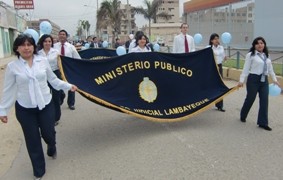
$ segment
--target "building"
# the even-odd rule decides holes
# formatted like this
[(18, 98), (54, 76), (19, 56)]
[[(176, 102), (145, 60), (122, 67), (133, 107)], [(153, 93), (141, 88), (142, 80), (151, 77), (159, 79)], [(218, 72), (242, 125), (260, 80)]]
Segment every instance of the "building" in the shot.
[(12, 49), (13, 43), (18, 34), (23, 32), (26, 28), (26, 21), (22, 16), (18, 15), (14, 8), (8, 5), (1, 1), (0, 4), (0, 58), (11, 56), (12, 53), (13, 55)]
[(191, 0), (191, 1), (184, 3), (184, 10), (183, 21), (189, 23), (189, 33), (192, 35), (199, 33), (203, 35), (203, 40), (200, 45), (205, 46), (209, 43), (209, 38), (211, 33), (217, 33), (220, 35), (225, 32), (229, 32), (232, 36), (231, 45), (235, 47), (246, 48), (250, 46), (250, 41), (254, 36), (254, 25), (255, 13), (254, 15), (255, 4), (254, 0), (249, 0), (245, 1), (239, 0), (210, 0), (209, 2), (205, 0)]
[(40, 20), (35, 20), (27, 21), (27, 25), (29, 29), (33, 29), (40, 33), (40, 27), (39, 27), (41, 22), (46, 21), (47, 21), (51, 24), (52, 28), (52, 31), (50, 35), (54, 38), (56, 39), (58, 38), (58, 34), (60, 30), (60, 26), (59, 26), (53, 22), (48, 19), (38, 19)]
[(178, 23), (180, 19), (179, 10), (179, 0), (163, 0), (162, 3), (162, 4), (158, 9), (158, 13), (166, 12), (167, 13), (171, 16), (171, 18), (167, 20), (161, 18), (157, 18), (157, 23)]
[[(120, 32), (118, 35), (121, 40), (121, 42), (126, 42), (128, 39), (129, 34), (131, 34), (138, 30), (137, 29), (135, 21), (135, 15), (133, 7), (129, 4), (130, 5), (125, 4), (121, 4), (120, 8), (124, 13), (124, 14), (128, 16), (122, 18), (120, 28)], [(112, 31), (114, 30), (112, 28), (109, 24), (108, 26), (100, 30), (99, 37), (101, 37), (101, 40), (106, 40), (111, 41), (113, 35)]]
[(279, 50), (282, 51), (283, 47), (283, 34), (282, 36), (283, 28), (282, 24), (283, 20), (283, 12), (282, 14), (283, 1), (281, 0), (263, 1), (265, 0), (256, 0), (255, 12), (254, 33), (254, 37), (261, 36), (263, 36), (267, 42), (269, 49)]

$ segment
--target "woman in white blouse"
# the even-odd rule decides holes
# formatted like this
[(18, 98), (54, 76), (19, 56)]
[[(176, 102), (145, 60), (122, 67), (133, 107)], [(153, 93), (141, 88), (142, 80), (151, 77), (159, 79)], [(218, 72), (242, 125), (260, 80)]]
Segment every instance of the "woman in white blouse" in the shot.
[(243, 87), (244, 82), (247, 77), (246, 87), (247, 93), (243, 106), (241, 110), (240, 117), (241, 122), (245, 122), (251, 107), (258, 93), (259, 95), (259, 109), (257, 121), (257, 125), (261, 128), (269, 131), (273, 130), (268, 126), (268, 100), (269, 88), (268, 79), (267, 75), (271, 75), (274, 84), (280, 86), (275, 75), (271, 61), (269, 57), (268, 50), (267, 45), (266, 47), (266, 42), (263, 37), (258, 37), (254, 39), (254, 40), (250, 49), (249, 53), (246, 55), (245, 62), (238, 86)]
[(146, 45), (150, 42), (149, 41), (146, 35), (142, 34), (139, 34), (136, 38), (136, 46), (131, 49), (131, 52), (151, 52), (151, 48), (148, 46)]
[(35, 41), (30, 35), (22, 34), (15, 39), (13, 46), (13, 51), (17, 56), (18, 58), (8, 64), (6, 68), (3, 93), (0, 105), (0, 118), (3, 123), (7, 123), (8, 119), (7, 115), (9, 110), (15, 102), (15, 111), (16, 117), (22, 128), (25, 139), (27, 149), (32, 163), (34, 178), (40, 179), (45, 173), (45, 160), (41, 140), (41, 136), (47, 145), (47, 155), (56, 159), (57, 150), (56, 152), (56, 140), (54, 123), (55, 119), (54, 109), (54, 105), (51, 100), (52, 97), (47, 82), (51, 83), (51, 86), (58, 90), (60, 89), (76, 91), (77, 87), (61, 80), (56, 77), (51, 68), (46, 58), (37, 55)]
[[(223, 46), (220, 45), (219, 39), (219, 35), (215, 33), (211, 34), (209, 44), (209, 45), (213, 50), (215, 59), (218, 66), (218, 69), (221, 76), (223, 79), (223, 71), (222, 64), (227, 58), (225, 54), (225, 50), (224, 50)], [(224, 112), (226, 111), (223, 108), (223, 100), (222, 100), (215, 104), (215, 105), (219, 111)]]
[[(38, 42), (39, 48), (38, 54), (46, 58), (47, 58), (52, 70), (59, 79), (62, 79), (61, 76), (58, 65), (58, 61), (57, 59), (60, 54), (58, 50), (53, 48), (53, 40), (52, 36), (45, 34), (43, 35), (42, 35)], [(63, 90), (57, 90), (53, 88), (50, 84), (48, 84), (52, 92), (52, 100), (54, 104), (55, 112), (55, 125), (58, 125), (61, 115), (61, 106), (60, 108), (61, 102), (61, 96), (62, 94), (66, 95), (62, 92), (61, 91)]]

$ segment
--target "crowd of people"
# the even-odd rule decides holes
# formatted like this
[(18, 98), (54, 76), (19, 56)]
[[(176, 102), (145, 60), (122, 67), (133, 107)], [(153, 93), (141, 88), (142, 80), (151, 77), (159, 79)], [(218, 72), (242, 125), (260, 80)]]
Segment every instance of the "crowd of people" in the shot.
[[(14, 104), (16, 117), (22, 128), (25, 139), (27, 149), (32, 163), (33, 173), (36, 179), (40, 179), (45, 173), (45, 162), (41, 139), (42, 137), (47, 145), (47, 155), (55, 159), (57, 155), (56, 142), (56, 134), (55, 127), (59, 122), (61, 115), (61, 106), (64, 101), (65, 95), (64, 91), (68, 91), (67, 99), (67, 103), (70, 110), (75, 110), (75, 93), (77, 87), (62, 80), (58, 65), (57, 59), (58, 55), (81, 59), (75, 46), (67, 41), (68, 33), (64, 30), (60, 30), (58, 36), (58, 42), (54, 43), (52, 36), (48, 35), (42, 35), (37, 45), (33, 38), (27, 34), (20, 34), (15, 40), (13, 46), (13, 51), (18, 58), (8, 64), (5, 73), (4, 86), (0, 104), (0, 118), (3, 123), (8, 123), (7, 113)], [(259, 94), (260, 104), (257, 121), (258, 126), (266, 130), (271, 131), (268, 121), (268, 80), (267, 76), (271, 75), (273, 81), (276, 85), (280, 86), (276, 78), (269, 55), (267, 45), (263, 37), (256, 37), (253, 42), (249, 52), (246, 56), (243, 70), (239, 80), (238, 87), (243, 87), (246, 80), (247, 95), (240, 113), (240, 121), (245, 122), (255, 99), (257, 94)], [(180, 34), (174, 38), (173, 49), (173, 53), (188, 53), (196, 50), (193, 37), (188, 34), (189, 24), (183, 23), (180, 27)], [(148, 37), (142, 31), (138, 31), (134, 35), (130, 33), (128, 41), (124, 44), (129, 53), (144, 52), (149, 52), (154, 51)], [(220, 75), (223, 76), (222, 64), (227, 58), (223, 47), (220, 43), (218, 34), (212, 33), (209, 40), (208, 45), (214, 52)], [(103, 46), (97, 37), (90, 37), (86, 40), (92, 48), (99, 48)], [(215, 106), (219, 111), (224, 112), (223, 101), (219, 101)], [(121, 45), (120, 39), (116, 38), (116, 48)]]

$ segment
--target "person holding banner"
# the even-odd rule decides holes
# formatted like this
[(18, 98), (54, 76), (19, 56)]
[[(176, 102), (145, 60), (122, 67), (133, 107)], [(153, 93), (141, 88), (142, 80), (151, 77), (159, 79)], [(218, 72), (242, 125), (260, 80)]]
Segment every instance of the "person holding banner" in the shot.
[(135, 35), (133, 40), (132, 41), (129, 46), (128, 53), (131, 53), (132, 52), (132, 48), (136, 47), (136, 40), (138, 36), (143, 35), (145, 34), (141, 31), (137, 31)]
[(188, 29), (189, 27), (187, 23), (182, 23), (180, 27), (181, 31), (181, 33), (179, 35), (175, 36), (173, 44), (173, 49), (172, 53), (186, 53), (195, 51), (195, 45), (193, 37), (187, 34)]
[[(219, 39), (219, 35), (215, 33), (211, 34), (209, 44), (209, 45), (212, 49), (214, 53), (214, 57), (216, 58), (216, 64), (217, 62), (219, 72), (222, 78), (223, 78), (223, 72), (222, 63), (227, 60), (227, 56), (226, 58), (224, 47), (220, 45)], [(224, 112), (225, 112), (225, 109), (223, 109), (223, 100), (222, 100), (215, 104), (215, 105), (219, 111)]]
[(271, 75), (274, 84), (280, 86), (275, 75), (271, 61), (269, 57), (268, 49), (266, 43), (265, 39), (262, 37), (258, 37), (253, 40), (252, 45), (248, 54), (246, 55), (245, 62), (242, 73), (239, 80), (238, 87), (243, 87), (244, 82), (247, 77), (246, 87), (247, 93), (243, 106), (241, 110), (240, 117), (241, 122), (246, 122), (246, 119), (255, 99), (258, 93), (259, 95), (259, 109), (257, 121), (257, 125), (261, 128), (268, 131), (272, 130), (268, 124), (268, 97), (269, 91), (268, 74)]
[[(61, 73), (60, 73), (57, 59), (58, 55), (60, 55), (59, 51), (53, 48), (53, 39), (51, 35), (43, 34), (45, 35), (42, 35), (38, 42), (39, 48), (38, 54), (46, 58), (47, 58), (52, 70), (56, 76), (60, 79), (62, 79), (61, 77)], [(54, 104), (55, 110), (55, 125), (58, 125), (61, 115), (61, 109), (60, 104), (61, 106), (60, 97), (61, 93), (65, 93), (63, 92), (61, 92), (55, 89), (49, 84), (48, 84), (52, 92), (52, 100)]]
[(135, 43), (136, 41), (136, 46), (132, 48), (131, 52), (151, 52), (151, 48), (146, 45), (150, 42), (149, 41), (146, 35), (142, 34), (140, 34), (139, 36), (138, 34), (138, 38), (137, 36)]
[[(61, 54), (63, 56), (71, 57), (72, 58), (81, 59), (81, 58), (76, 49), (73, 45), (68, 42), (67, 41), (68, 34), (66, 30), (60, 30), (59, 33), (59, 42), (55, 44), (54, 43), (54, 48), (58, 50)], [(68, 96), (67, 103), (69, 107), (70, 110), (75, 110), (75, 92), (69, 91), (68, 92)], [(61, 100), (63, 104), (64, 94), (61, 94)]]
[(49, 82), (53, 88), (58, 90), (61, 89), (74, 91), (78, 90), (76, 86), (63, 81), (57, 78), (53, 72), (46, 58), (37, 55), (37, 51), (35, 41), (30, 35), (22, 34), (15, 39), (13, 46), (13, 51), (18, 58), (8, 64), (6, 69), (2, 96), (0, 104), (0, 119), (3, 123), (7, 123), (8, 119), (7, 115), (9, 110), (15, 102), (15, 111), (16, 117), (22, 128), (28, 153), (32, 163), (33, 173), (36, 179), (40, 179), (45, 173), (45, 160), (42, 145), (41, 136), (47, 145), (47, 155), (55, 159), (57, 155), (56, 144), (56, 134), (54, 125), (55, 119), (54, 110), (54, 106), (51, 93), (47, 83)]

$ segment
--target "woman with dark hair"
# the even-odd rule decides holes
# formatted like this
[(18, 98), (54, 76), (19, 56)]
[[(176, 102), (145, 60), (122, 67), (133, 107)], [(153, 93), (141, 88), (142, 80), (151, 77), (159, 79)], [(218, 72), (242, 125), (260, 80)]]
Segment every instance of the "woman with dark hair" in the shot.
[(259, 95), (259, 109), (257, 121), (257, 125), (261, 128), (269, 131), (273, 130), (268, 126), (268, 95), (269, 93), (268, 74), (271, 75), (274, 84), (280, 86), (276, 78), (276, 76), (273, 70), (273, 67), (270, 59), (266, 42), (263, 37), (258, 37), (254, 39), (254, 40), (250, 49), (249, 53), (246, 55), (245, 62), (238, 86), (239, 87), (243, 87), (244, 82), (247, 76), (246, 88), (247, 94), (243, 106), (241, 110), (240, 117), (241, 122), (245, 122), (251, 107), (258, 93)]
[[(59, 79), (63, 79), (61, 77), (61, 74), (59, 70), (57, 58), (58, 58), (58, 55), (60, 55), (59, 51), (53, 48), (53, 39), (51, 35), (43, 34), (45, 35), (42, 35), (38, 42), (39, 48), (38, 54), (46, 58), (47, 58), (52, 70)], [(55, 112), (55, 125), (58, 125), (61, 115), (61, 106), (60, 108), (61, 103), (61, 99), (60, 97), (62, 92), (61, 91), (63, 90), (59, 90), (59, 91), (55, 89), (49, 84), (48, 84), (52, 92), (52, 100), (54, 104)]]
[(137, 31), (135, 34), (135, 35), (132, 41), (129, 46), (128, 53), (131, 53), (132, 52), (132, 48), (136, 47), (136, 40), (138, 36), (143, 35), (145, 34), (141, 31)]
[(136, 46), (133, 48), (132, 48), (131, 52), (151, 52), (151, 48), (146, 45), (150, 42), (149, 41), (146, 35), (142, 34), (141, 34), (137, 36), (136, 39)]
[[(215, 59), (218, 66), (218, 69), (221, 76), (223, 79), (223, 71), (222, 64), (227, 58), (225, 54), (225, 52), (223, 46), (220, 45), (219, 39), (219, 35), (215, 33), (211, 34), (209, 44), (209, 45), (213, 50)], [(223, 100), (222, 100), (215, 104), (215, 105), (219, 111), (224, 112), (226, 111), (223, 108)]]
[(33, 173), (36, 179), (40, 179), (45, 173), (45, 160), (41, 140), (41, 136), (47, 145), (47, 155), (55, 159), (57, 154), (56, 147), (56, 140), (54, 122), (55, 121), (54, 106), (52, 102), (52, 97), (47, 82), (48, 82), (57, 90), (62, 89), (75, 91), (78, 87), (58, 79), (51, 69), (51, 68), (46, 58), (37, 55), (35, 41), (30, 35), (22, 34), (15, 39), (13, 46), (13, 51), (17, 56), (18, 58), (8, 64), (6, 68), (3, 93), (0, 105), (0, 118), (3, 123), (7, 123), (8, 121), (7, 113), (15, 102), (15, 111), (16, 117), (22, 128), (25, 139), (27, 150), (31, 160), (33, 169)]

